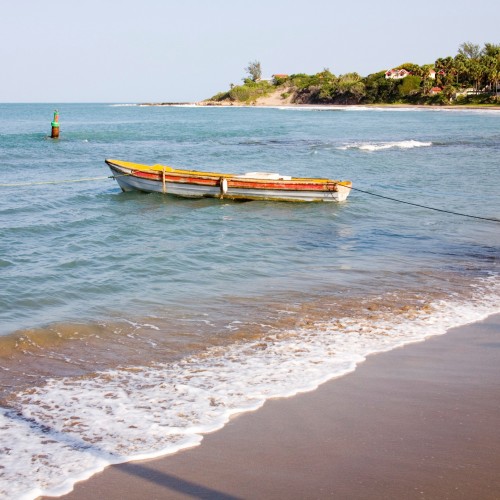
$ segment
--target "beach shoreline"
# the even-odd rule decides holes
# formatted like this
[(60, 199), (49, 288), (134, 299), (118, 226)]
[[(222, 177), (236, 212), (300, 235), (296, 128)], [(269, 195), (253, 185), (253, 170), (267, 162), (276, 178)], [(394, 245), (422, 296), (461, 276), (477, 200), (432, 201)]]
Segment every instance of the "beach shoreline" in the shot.
[(497, 473), (500, 463), (500, 437), (496, 429), (500, 413), (500, 315), (496, 314), (483, 321), (452, 329), (445, 334), (368, 358), (353, 373), (325, 383), (316, 390), (290, 398), (269, 400), (258, 411), (237, 415), (221, 430), (205, 436), (200, 446), (158, 459), (112, 466), (88, 480), (75, 485), (73, 492), (60, 498), (68, 500), (135, 498), (372, 498), (499, 498), (500, 480)]
[(412, 104), (385, 104), (387, 103), (346, 105), (340, 104), (308, 104), (286, 103), (273, 99), (259, 98), (257, 102), (252, 103), (221, 101), (222, 102), (206, 101), (184, 102), (162, 102), (140, 103), (136, 104), (137, 106), (152, 107), (206, 107), (223, 108), (227, 107), (262, 108), (273, 108), (322, 109), (354, 109), (358, 108), (367, 109), (412, 109), (435, 110), (485, 110), (500, 111), (500, 105), (434, 105)]

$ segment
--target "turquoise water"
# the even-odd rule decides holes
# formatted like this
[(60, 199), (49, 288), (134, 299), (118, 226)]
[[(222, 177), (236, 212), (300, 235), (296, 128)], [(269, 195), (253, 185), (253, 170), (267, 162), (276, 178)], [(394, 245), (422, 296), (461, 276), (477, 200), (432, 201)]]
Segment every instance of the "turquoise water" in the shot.
[[(344, 204), (236, 203), (217, 200), (183, 200), (157, 194), (122, 193), (104, 163), (105, 158), (226, 172), (267, 171), (290, 175), (352, 180), (354, 188), (406, 201), (487, 218), (500, 218), (500, 112), (470, 110), (160, 107), (60, 104), (61, 139), (49, 140), (53, 105), (0, 105), (0, 390), (3, 396), (3, 445), (12, 449), (4, 467), (10, 471), (0, 489), (7, 496), (67, 492), (73, 482), (115, 462), (172, 452), (193, 444), (203, 432), (222, 426), (231, 413), (257, 408), (269, 397), (290, 395), (353, 369), (366, 355), (436, 334), (499, 310), (498, 260), (500, 253), (500, 224), (401, 204), (354, 190)], [(44, 427), (57, 436), (53, 451), (37, 437)], [(88, 431), (84, 418), (107, 422)], [(56, 457), (41, 464), (34, 458), (49, 453)], [(115, 404), (103, 405), (103, 395), (112, 393)], [(22, 434), (30, 445), (12, 444)], [(67, 426), (77, 413), (82, 425)], [(153, 378), (154, 393), (143, 390)], [(146, 400), (150, 410), (141, 415)]]

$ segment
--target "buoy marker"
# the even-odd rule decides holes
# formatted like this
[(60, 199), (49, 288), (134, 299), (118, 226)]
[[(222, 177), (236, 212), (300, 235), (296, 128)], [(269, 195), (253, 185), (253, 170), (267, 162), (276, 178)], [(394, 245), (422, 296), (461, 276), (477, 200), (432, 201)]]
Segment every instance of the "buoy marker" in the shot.
[(52, 128), (51, 133), (51, 138), (59, 138), (59, 115), (57, 110), (55, 110), (54, 113), (53, 120), (51, 123)]

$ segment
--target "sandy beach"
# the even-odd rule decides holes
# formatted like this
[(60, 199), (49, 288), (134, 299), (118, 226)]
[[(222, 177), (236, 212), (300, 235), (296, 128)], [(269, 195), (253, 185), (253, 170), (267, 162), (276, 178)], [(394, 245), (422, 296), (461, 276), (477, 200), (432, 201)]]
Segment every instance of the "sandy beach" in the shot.
[(87, 481), (77, 484), (73, 492), (63, 497), (67, 500), (163, 498), (176, 499), (196, 498), (215, 499), (254, 498), (277, 499), (287, 498), (426, 499), (500, 499), (500, 434), (497, 429), (500, 418), (500, 314), (484, 321), (449, 331), (446, 335), (370, 357), (351, 374), (323, 385), (318, 390), (291, 398), (268, 401), (259, 411), (237, 416), (222, 430), (206, 436), (200, 446), (162, 459), (125, 464), (111, 467)]

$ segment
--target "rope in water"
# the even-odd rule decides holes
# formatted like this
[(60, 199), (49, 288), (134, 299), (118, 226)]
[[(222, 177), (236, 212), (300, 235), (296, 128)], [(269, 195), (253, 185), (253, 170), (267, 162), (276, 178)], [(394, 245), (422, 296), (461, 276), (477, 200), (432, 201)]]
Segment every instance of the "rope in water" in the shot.
[(459, 216), (494, 222), (500, 223), (500, 219), (494, 218), (484, 217), (452, 211), (438, 208), (415, 203), (402, 200), (382, 195), (364, 190), (358, 188), (350, 187), (350, 189), (366, 194), (377, 197), (404, 204), (426, 209)]
[[(349, 189), (373, 196), (399, 203), (417, 207), (449, 214), (481, 220), (500, 223), (500, 219), (494, 218), (484, 217), (452, 211), (406, 201), (357, 188), (351, 187)], [(0, 187), (22, 187), (40, 185), (54, 185), (68, 183), (73, 183), (93, 181), (110, 179), (114, 179), (117, 177), (131, 175), (129, 174), (123, 174), (119, 176), (117, 175), (99, 177), (95, 177), (50, 181), (29, 182), (23, 183), (0, 183)]]
[(10, 184), (0, 183), (0, 187), (15, 187), (28, 186), (56, 184), (71, 183), (91, 181), (108, 179), (114, 176), (107, 176), (105, 177), (97, 177), (89, 178), (73, 179), (53, 181), (26, 182), (24, 183), (14, 183)]
[(121, 175), (115, 175), (99, 177), (84, 178), (74, 179), (61, 180), (51, 181), (27, 182), (23, 183), (0, 183), (0, 187), (20, 187), (24, 186), (47, 185), (54, 185), (68, 183), (74, 183), (92, 181), (111, 179), (114, 179), (118, 177), (127, 176), (131, 174), (123, 174)]

